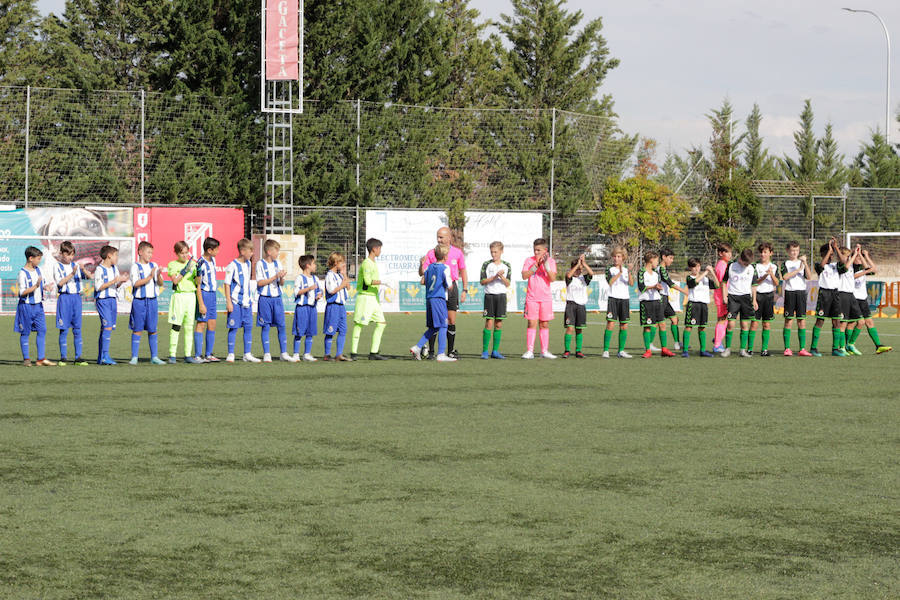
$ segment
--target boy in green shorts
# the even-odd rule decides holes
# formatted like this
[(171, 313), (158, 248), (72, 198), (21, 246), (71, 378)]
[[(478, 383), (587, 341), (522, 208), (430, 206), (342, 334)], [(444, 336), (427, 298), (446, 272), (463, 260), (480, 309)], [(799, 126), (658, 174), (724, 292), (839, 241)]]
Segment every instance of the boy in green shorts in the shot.
[(385, 318), (381, 308), (378, 293), (378, 288), (381, 284), (379, 272), (375, 260), (381, 253), (383, 243), (379, 240), (371, 237), (366, 243), (368, 257), (361, 263), (357, 277), (357, 293), (354, 314), (354, 326), (351, 343), (351, 359), (357, 359), (357, 352), (362, 329), (371, 322), (376, 323), (372, 338), (369, 360), (388, 360), (378, 353), (383, 333), (386, 326)]
[(200, 364), (204, 361), (193, 357), (193, 331), (196, 312), (198, 288), (195, 281), (197, 274), (196, 262), (192, 259), (189, 246), (182, 240), (173, 245), (177, 258), (169, 263), (167, 267), (167, 272), (173, 286), (173, 293), (171, 297), (168, 318), (170, 324), (169, 363), (173, 364), (177, 362), (176, 355), (179, 335), (183, 328), (185, 334), (184, 343), (185, 362), (193, 364)]

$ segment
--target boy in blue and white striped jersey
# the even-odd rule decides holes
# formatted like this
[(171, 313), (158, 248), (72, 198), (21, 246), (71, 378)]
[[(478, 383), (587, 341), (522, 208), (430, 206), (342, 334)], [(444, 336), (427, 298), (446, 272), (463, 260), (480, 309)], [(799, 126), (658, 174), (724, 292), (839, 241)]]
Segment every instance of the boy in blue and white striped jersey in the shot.
[[(349, 289), (352, 284), (346, 274), (346, 261), (343, 255), (337, 252), (332, 252), (329, 256), (327, 264), (327, 271), (325, 279), (325, 299), (326, 303), (323, 326), (324, 336), (324, 361), (352, 361), (343, 352), (347, 330), (347, 318), (346, 303), (349, 298)], [(332, 339), (337, 334), (335, 357), (331, 358)]]
[(224, 283), (224, 290), (226, 302), (228, 335), (228, 354), (225, 362), (233, 363), (235, 359), (235, 346), (237, 330), (243, 327), (243, 360), (247, 362), (258, 363), (260, 359), (252, 355), (252, 311), (250, 287), (251, 275), (251, 261), (253, 254), (252, 241), (243, 237), (236, 245), (240, 256), (227, 265)]
[(158, 264), (151, 261), (153, 253), (153, 247), (149, 242), (143, 241), (137, 246), (138, 261), (132, 265), (130, 273), (132, 285), (132, 307), (129, 322), (129, 327), (132, 331), (130, 365), (137, 365), (140, 341), (142, 332), (147, 331), (152, 364), (166, 364), (158, 356), (158, 297), (163, 281), (162, 273)]
[(316, 304), (322, 293), (315, 275), (316, 268), (315, 257), (311, 255), (302, 255), (298, 261), (302, 272), (295, 280), (295, 298), (296, 306), (293, 324), (294, 346), (293, 362), (300, 361), (300, 342), (305, 336), (305, 347), (302, 360), (309, 362), (317, 361), (312, 354), (313, 339), (317, 332), (317, 317)]
[(261, 329), (261, 339), (264, 353), (263, 362), (271, 362), (269, 330), (272, 326), (276, 327), (281, 352), (280, 356), (281, 360), (289, 362), (297, 362), (287, 352), (287, 347), (284, 304), (282, 297), (282, 286), (287, 273), (278, 259), (280, 245), (277, 241), (269, 239), (263, 244), (263, 257), (256, 265), (257, 288), (259, 293), (257, 324)]
[(120, 273), (117, 267), (118, 255), (118, 249), (109, 245), (104, 245), (100, 251), (101, 262), (94, 271), (94, 289), (95, 307), (100, 318), (101, 326), (98, 343), (98, 355), (97, 364), (104, 365), (115, 365), (116, 363), (109, 355), (112, 331), (116, 328), (117, 310), (117, 288), (129, 279), (129, 275)]
[[(203, 255), (198, 262), (198, 297), (196, 323), (194, 334), (195, 357), (210, 362), (219, 362), (213, 351), (215, 339), (217, 304), (216, 285), (217, 287), (215, 258), (220, 250), (220, 243), (216, 238), (208, 237), (203, 241)], [(205, 354), (202, 347), (205, 333), (206, 346)]]
[(18, 278), (18, 302), (14, 324), (14, 330), (20, 334), (20, 344), (23, 356), (24, 366), (31, 366), (29, 340), (31, 331), (36, 332), (37, 360), (34, 364), (41, 366), (53, 366), (57, 363), (47, 360), (45, 354), (46, 323), (43, 305), (44, 283), (43, 276), (39, 267), (43, 254), (41, 250), (33, 246), (28, 246), (25, 251), (26, 263), (19, 273)]
[(56, 326), (59, 331), (60, 365), (65, 366), (68, 361), (67, 336), (68, 330), (72, 330), (75, 353), (74, 365), (85, 366), (89, 364), (83, 359), (82, 318), (83, 306), (82, 293), (84, 286), (83, 281), (89, 280), (89, 276), (80, 264), (75, 262), (75, 245), (70, 241), (64, 241), (60, 246), (60, 252), (59, 261), (55, 268), (55, 279), (58, 292), (56, 322)]

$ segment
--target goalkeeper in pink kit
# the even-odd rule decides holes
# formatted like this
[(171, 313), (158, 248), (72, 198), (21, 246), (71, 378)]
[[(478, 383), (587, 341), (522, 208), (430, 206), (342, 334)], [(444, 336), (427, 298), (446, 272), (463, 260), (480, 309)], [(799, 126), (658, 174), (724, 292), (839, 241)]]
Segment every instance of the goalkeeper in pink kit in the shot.
[[(728, 312), (727, 306), (724, 300), (724, 294), (727, 289), (727, 283), (725, 283), (714, 291), (714, 301), (717, 311), (717, 322), (715, 330), (714, 343), (714, 352), (722, 352), (724, 348), (723, 343), (727, 328), (728, 322), (727, 316)], [(726, 243), (721, 243), (717, 246), (718, 260), (715, 266), (715, 274), (719, 281), (722, 281), (725, 274), (732, 259), (732, 249), (730, 245)]]
[(533, 243), (534, 255), (525, 260), (521, 277), (528, 282), (525, 300), (525, 308), (524, 315), (527, 321), (526, 338), (526, 351), (521, 358), (526, 359), (534, 359), (534, 346), (539, 326), (541, 353), (542, 358), (553, 359), (557, 358), (549, 350), (549, 324), (553, 318), (552, 297), (550, 283), (556, 279), (557, 269), (555, 261), (549, 254), (549, 247), (546, 240), (538, 237)]

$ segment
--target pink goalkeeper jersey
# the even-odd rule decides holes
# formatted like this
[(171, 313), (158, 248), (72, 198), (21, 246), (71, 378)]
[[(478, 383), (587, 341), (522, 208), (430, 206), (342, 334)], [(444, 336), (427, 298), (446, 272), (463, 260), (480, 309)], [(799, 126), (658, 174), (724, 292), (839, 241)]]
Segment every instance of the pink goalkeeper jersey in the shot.
[[(548, 271), (556, 271), (556, 263), (549, 255), (545, 263), (538, 268), (538, 269), (528, 280), (526, 295), (526, 301), (532, 301), (547, 302), (552, 301), (552, 297), (550, 285), (551, 282)], [(523, 267), (523, 271), (531, 270), (536, 265), (536, 260), (533, 256), (526, 259)]]
[[(720, 259), (716, 264), (715, 269), (716, 275), (720, 282), (721, 282), (728, 268), (728, 262)], [(714, 292), (714, 302), (719, 305), (724, 304), (723, 291), (721, 284)]]
[[(459, 271), (466, 268), (464, 253), (458, 248), (451, 245), (446, 262), (450, 269), (451, 280), (455, 282), (459, 279)], [(434, 249), (430, 249), (426, 256), (426, 260), (424, 264), (425, 270), (430, 265), (436, 262)]]

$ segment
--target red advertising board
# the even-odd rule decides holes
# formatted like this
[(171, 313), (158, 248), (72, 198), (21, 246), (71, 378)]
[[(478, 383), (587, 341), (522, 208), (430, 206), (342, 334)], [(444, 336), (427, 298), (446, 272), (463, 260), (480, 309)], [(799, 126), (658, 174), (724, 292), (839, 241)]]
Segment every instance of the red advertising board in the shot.
[(136, 246), (142, 241), (150, 241), (154, 247), (154, 261), (164, 265), (175, 258), (174, 245), (177, 241), (183, 240), (188, 244), (195, 259), (203, 255), (202, 245), (205, 238), (214, 237), (220, 241), (220, 251), (216, 259), (218, 273), (222, 273), (229, 262), (237, 257), (236, 242), (244, 236), (244, 215), (242, 209), (220, 208), (134, 208), (134, 229)]
[(265, 44), (266, 80), (299, 80), (299, 67), (298, 63), (299, 43), (298, 13), (299, 7), (299, 0), (267, 0), (266, 5), (266, 37)]

